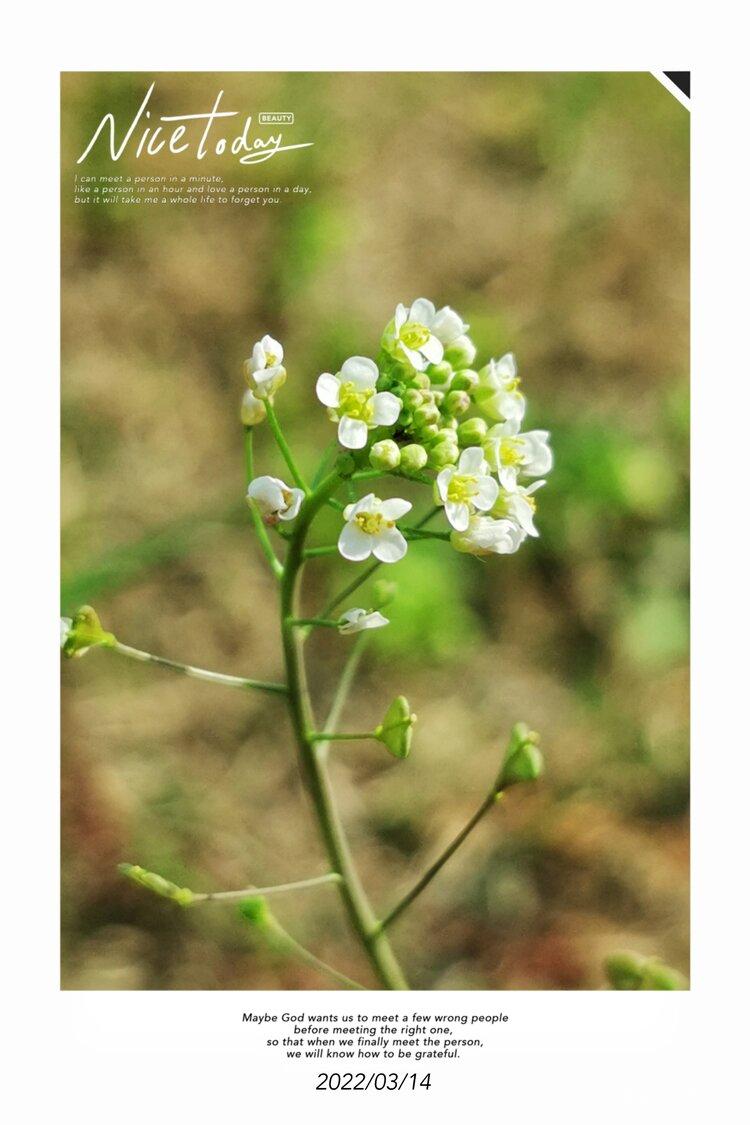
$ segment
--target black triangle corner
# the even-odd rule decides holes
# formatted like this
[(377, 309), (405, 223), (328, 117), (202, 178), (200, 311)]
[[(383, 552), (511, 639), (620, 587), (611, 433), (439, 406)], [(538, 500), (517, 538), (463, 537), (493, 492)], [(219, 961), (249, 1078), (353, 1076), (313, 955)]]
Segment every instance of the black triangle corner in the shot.
[(664, 71), (665, 76), (687, 97), (690, 98), (691, 75), (690, 71), (681, 72), (675, 71)]

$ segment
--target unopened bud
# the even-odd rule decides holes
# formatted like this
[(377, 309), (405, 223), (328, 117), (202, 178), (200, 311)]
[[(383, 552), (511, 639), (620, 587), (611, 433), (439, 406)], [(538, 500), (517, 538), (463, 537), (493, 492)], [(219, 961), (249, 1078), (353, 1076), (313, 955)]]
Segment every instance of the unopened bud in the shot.
[(451, 383), (454, 374), (453, 369), (450, 363), (443, 361), (442, 362), (431, 366), (429, 372), (429, 377), (432, 385), (444, 387)]
[(419, 431), (419, 436), (423, 442), (428, 442), (437, 437), (439, 433), (439, 428), (437, 424), (434, 423), (421, 427)]
[(112, 647), (116, 642), (114, 635), (104, 630), (96, 612), (91, 606), (83, 606), (76, 613), (73, 618), (61, 618), (61, 650), (66, 657), (81, 656), (91, 648), (99, 646)]
[(240, 415), (242, 424), (248, 427), (254, 426), (263, 421), (266, 416), (266, 407), (264, 402), (255, 396), (251, 389), (247, 389), (244, 394), (242, 399)]
[(374, 444), (371, 449), (369, 455), (370, 464), (373, 468), (388, 471), (395, 469), (399, 466), (401, 459), (401, 452), (399, 446), (391, 439), (385, 439)]
[(122, 863), (118, 868), (121, 874), (158, 895), (169, 899), (184, 907), (191, 904), (194, 898), (193, 892), (189, 889), (180, 887), (156, 873), (148, 871), (137, 865)]
[(403, 403), (408, 409), (413, 410), (420, 406), (423, 400), (422, 391), (417, 388), (411, 387), (404, 392), (403, 397)]
[(463, 390), (472, 391), (478, 384), (479, 380), (479, 376), (477, 372), (471, 369), (464, 369), (456, 373), (451, 385), (451, 390)]
[(266, 901), (261, 895), (243, 900), (239, 905), (240, 914), (252, 925), (257, 928), (262, 929), (266, 927), (271, 919), (271, 914)]
[(604, 966), (608, 981), (614, 990), (685, 990), (688, 986), (685, 977), (656, 958), (648, 958), (630, 951), (618, 951), (606, 958)]
[(482, 445), (488, 429), (487, 423), (483, 418), (476, 417), (468, 419), (458, 425), (457, 434), (459, 445), (463, 447)]
[(372, 593), (372, 606), (373, 610), (378, 610), (383, 608), (392, 602), (396, 597), (398, 590), (398, 583), (385, 579), (379, 579), (373, 584)]
[(413, 385), (414, 386), (421, 389), (428, 389), (430, 386), (430, 376), (425, 372), (416, 372), (411, 380)]
[(541, 776), (544, 768), (544, 761), (537, 744), (539, 735), (535, 732), (530, 731), (525, 723), (516, 723), (512, 730), (502, 771), (497, 786), (499, 792), (514, 784), (536, 780)]
[(413, 416), (414, 425), (420, 429), (425, 426), (435, 424), (439, 421), (440, 413), (437, 407), (432, 403), (424, 403), (415, 410)]
[(400, 465), (401, 469), (411, 472), (416, 472), (422, 469), (427, 463), (428, 457), (427, 452), (423, 446), (419, 444), (414, 443), (404, 446), (401, 450), (401, 460)]
[(457, 389), (450, 391), (445, 400), (445, 408), (450, 415), (459, 416), (467, 412), (471, 405), (471, 400), (467, 390)]
[(454, 442), (442, 439), (430, 448), (428, 456), (428, 464), (429, 468), (439, 470), (449, 465), (453, 465), (458, 461), (459, 455), (458, 445)]
[(462, 335), (455, 340), (445, 349), (444, 356), (444, 360), (451, 364), (455, 370), (470, 367), (475, 358), (477, 350), (475, 345), (468, 336)]

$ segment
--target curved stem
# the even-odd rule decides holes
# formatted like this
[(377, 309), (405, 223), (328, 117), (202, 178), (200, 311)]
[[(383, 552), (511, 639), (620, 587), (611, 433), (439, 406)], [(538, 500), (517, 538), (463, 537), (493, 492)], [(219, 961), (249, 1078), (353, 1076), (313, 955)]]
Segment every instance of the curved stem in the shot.
[(289, 707), (302, 773), (311, 797), (318, 823), (332, 869), (341, 876), (340, 892), (351, 923), (381, 984), (388, 989), (407, 989), (407, 984), (385, 934), (381, 930), (358, 876), (338, 814), (323, 754), (312, 738), (315, 727), (307, 684), (303, 650), (303, 638), (292, 622), (298, 615), (299, 578), (304, 561), (303, 555), (305, 538), (315, 515), (343, 481), (335, 469), (304, 502), (296, 522), (295, 535), (290, 541), (281, 588), (282, 641), (289, 685)]
[(105, 646), (119, 654), (143, 663), (151, 663), (203, 681), (244, 690), (257, 690), (286, 695), (288, 690), (285, 684), (267, 682), (214, 672), (192, 666), (155, 655), (115, 641), (113, 645)]
[(319, 958), (290, 935), (273, 915), (268, 914), (262, 929), (279, 945), (286, 948), (304, 963), (349, 989), (366, 991), (365, 987), (342, 973)]
[(489, 809), (493, 807), (501, 795), (494, 785), (490, 792), (465, 826), (414, 886), (383, 919), (381, 923), (382, 931), (391, 925), (424, 890), (483, 818)]
[(288, 467), (296, 485), (304, 491), (306, 495), (310, 495), (310, 491), (298, 469), (292, 453), (282, 431), (274, 408), (271, 402), (267, 399), (266, 404), (267, 420), (280, 451)]

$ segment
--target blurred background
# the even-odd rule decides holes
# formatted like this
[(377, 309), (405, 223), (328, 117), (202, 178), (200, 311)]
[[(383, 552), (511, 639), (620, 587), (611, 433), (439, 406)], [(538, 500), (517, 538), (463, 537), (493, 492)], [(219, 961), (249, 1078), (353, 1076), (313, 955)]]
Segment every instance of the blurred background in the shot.
[[(62, 611), (90, 601), (120, 640), (158, 654), (228, 672), (278, 680), (282, 674), (275, 597), (243, 505), (242, 360), (265, 331), (284, 341), (289, 379), (276, 404), (300, 461), (311, 469), (334, 431), (314, 397), (314, 378), (354, 353), (373, 355), (396, 303), (424, 296), (462, 312), (483, 359), (514, 350), (530, 403), (528, 421), (551, 430), (556, 466), (538, 500), (541, 536), (512, 557), (480, 561), (422, 542), (386, 574), (400, 585), (389, 628), (373, 635), (347, 713), (350, 726), (378, 720), (393, 695), (404, 691), (419, 717), (411, 758), (396, 763), (376, 744), (335, 748), (331, 771), (356, 858), (375, 906), (384, 910), (400, 897), (473, 812), (494, 776), (512, 723), (522, 718), (539, 732), (549, 771), (542, 783), (510, 793), (391, 932), (413, 987), (431, 989), (595, 989), (603, 986), (602, 957), (623, 945), (688, 970), (688, 112), (649, 74), (165, 74), (158, 77), (152, 110), (174, 114), (209, 110), (222, 87), (226, 109), (296, 112), (289, 140), (315, 144), (239, 172), (231, 158), (110, 161), (99, 146), (81, 169), (74, 162), (106, 111), (128, 125), (153, 76), (74, 73), (63, 78)], [(322, 873), (327, 868), (296, 766), (282, 701), (204, 685), (97, 650), (63, 666), (63, 987), (69, 989), (313, 989), (333, 987), (326, 979), (264, 947), (232, 909), (214, 905), (183, 911), (120, 878), (117, 862), (137, 862), (199, 892), (281, 882)], [(306, 200), (287, 195), (277, 207), (73, 206), (73, 173), (223, 173), (228, 183), (310, 186)], [(274, 912), (294, 936), (339, 969), (371, 984), (333, 888), (275, 898)], [(323, 633), (311, 646), (313, 691), (323, 714), (350, 641)], [(325, 559), (307, 567), (306, 606), (312, 612), (351, 575), (351, 564)], [(283, 474), (267, 426), (257, 431), (257, 471)]]

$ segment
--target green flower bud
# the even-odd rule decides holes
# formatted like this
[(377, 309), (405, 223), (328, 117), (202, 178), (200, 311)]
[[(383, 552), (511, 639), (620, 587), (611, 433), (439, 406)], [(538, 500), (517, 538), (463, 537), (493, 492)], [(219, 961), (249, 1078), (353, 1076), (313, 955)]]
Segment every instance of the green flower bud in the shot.
[(421, 427), (419, 431), (419, 436), (423, 442), (428, 442), (438, 436), (439, 432), (439, 428), (435, 423)]
[(450, 415), (457, 416), (462, 415), (468, 411), (471, 405), (471, 400), (467, 390), (457, 389), (450, 391), (445, 400), (445, 408)]
[(416, 388), (409, 388), (403, 393), (403, 404), (411, 410), (415, 409), (421, 405), (423, 400), (422, 391)]
[(184, 907), (191, 904), (194, 898), (193, 892), (187, 888), (181, 888), (158, 874), (148, 871), (137, 865), (123, 863), (118, 866), (119, 872), (128, 878), (158, 895), (169, 899)]
[(465, 369), (458, 372), (453, 379), (451, 386), (451, 390), (463, 390), (472, 391), (478, 384), (479, 380), (479, 376), (476, 371), (469, 369)]
[(457, 440), (455, 431), (449, 424), (445, 424), (439, 429), (435, 444), (439, 441), (447, 441), (451, 444), (457, 444)]
[(251, 427), (263, 421), (266, 416), (266, 407), (264, 402), (260, 399), (248, 388), (243, 395), (240, 414), (243, 426)]
[(444, 360), (451, 364), (456, 370), (469, 367), (473, 362), (476, 356), (477, 350), (474, 344), (469, 337), (464, 335), (459, 337), (455, 340), (445, 349), (444, 356)]
[(374, 730), (374, 737), (383, 743), (393, 756), (400, 759), (405, 759), (410, 752), (412, 736), (412, 728), (416, 720), (416, 715), (411, 713), (408, 702), (404, 696), (398, 696), (390, 705), (381, 724)]
[(428, 467), (432, 469), (439, 470), (456, 463), (459, 457), (459, 451), (457, 443), (442, 439), (430, 448), (428, 456)]
[(487, 432), (488, 427), (487, 423), (484, 419), (477, 417), (465, 420), (458, 425), (457, 434), (459, 445), (463, 447), (482, 445)]
[(438, 407), (442, 407), (446, 396), (444, 392), (436, 390), (432, 392), (432, 400)]
[(536, 780), (541, 776), (544, 768), (544, 760), (536, 744), (539, 736), (536, 732), (530, 731), (525, 723), (516, 723), (512, 730), (502, 771), (497, 785), (498, 793), (517, 783)]
[(431, 365), (428, 372), (431, 383), (434, 385), (443, 387), (450, 384), (454, 374), (453, 369), (450, 363), (443, 361), (438, 364)]
[(396, 597), (398, 590), (398, 583), (384, 579), (379, 579), (373, 584), (372, 595), (372, 610), (379, 610), (391, 603)]
[(428, 389), (430, 386), (430, 379), (426, 372), (416, 372), (411, 381), (413, 386), (422, 389)]
[(606, 958), (604, 966), (608, 981), (614, 990), (684, 990), (688, 988), (687, 981), (682, 974), (666, 965), (656, 958), (646, 958), (639, 954), (628, 951), (618, 951)]
[(396, 442), (391, 439), (385, 439), (374, 444), (371, 449), (369, 455), (370, 464), (373, 468), (388, 471), (398, 467), (401, 459), (401, 452)]
[(435, 424), (439, 421), (440, 413), (437, 407), (432, 403), (424, 403), (415, 410), (413, 416), (413, 422), (416, 427), (421, 429), (423, 426)]
[(82, 606), (72, 618), (61, 618), (61, 647), (63, 654), (67, 657), (81, 656), (91, 648), (97, 646), (112, 647), (116, 642), (114, 635), (103, 630), (96, 611), (91, 606)]
[(414, 443), (404, 446), (401, 450), (401, 462), (400, 467), (404, 470), (410, 472), (416, 472), (421, 470), (427, 463), (428, 456), (426, 451), (422, 445)]

